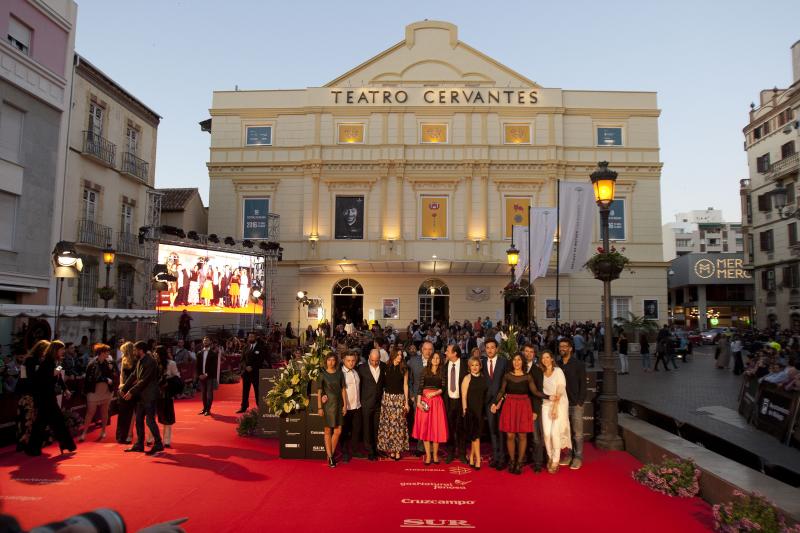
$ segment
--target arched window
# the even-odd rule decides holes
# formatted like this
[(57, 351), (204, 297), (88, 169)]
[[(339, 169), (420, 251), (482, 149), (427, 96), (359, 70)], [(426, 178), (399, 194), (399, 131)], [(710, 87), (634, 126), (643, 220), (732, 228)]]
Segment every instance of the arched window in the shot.
[(420, 285), (418, 292), (418, 299), (419, 319), (420, 323), (430, 323), (436, 321), (442, 321), (447, 322), (449, 319), (449, 287), (442, 281), (438, 279), (428, 279)]
[(355, 280), (349, 278), (347, 279), (343, 279), (338, 282), (334, 285), (333, 292), (334, 295), (363, 295), (364, 293), (363, 288), (359, 282)]
[(363, 300), (364, 290), (361, 284), (356, 280), (348, 278), (339, 281), (333, 286), (332, 293), (332, 303), (333, 321), (334, 325), (352, 323), (357, 327), (363, 322)]

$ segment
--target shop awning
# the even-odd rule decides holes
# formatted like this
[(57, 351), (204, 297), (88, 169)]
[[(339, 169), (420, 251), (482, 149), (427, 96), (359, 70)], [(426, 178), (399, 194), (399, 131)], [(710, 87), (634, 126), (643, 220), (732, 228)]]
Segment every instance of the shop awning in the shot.
[[(156, 319), (158, 313), (154, 310), (105, 308), (91, 307), (64, 306), (59, 309), (59, 318), (104, 318), (124, 320), (143, 319)], [(55, 316), (55, 307), (46, 305), (0, 304), (0, 317), (42, 317), (46, 318)]]

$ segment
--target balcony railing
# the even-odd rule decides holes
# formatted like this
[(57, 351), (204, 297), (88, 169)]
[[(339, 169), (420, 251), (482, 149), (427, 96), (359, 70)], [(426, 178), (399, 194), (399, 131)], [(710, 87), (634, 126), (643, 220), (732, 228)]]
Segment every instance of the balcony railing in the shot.
[(86, 219), (79, 220), (78, 228), (77, 243), (84, 244), (100, 248), (104, 248), (112, 244), (112, 230), (111, 228)]
[(789, 173), (796, 171), (800, 168), (800, 152), (790, 155), (772, 164), (766, 173), (766, 179), (777, 179)]
[(138, 243), (138, 236), (127, 232), (117, 232), (116, 251), (117, 253), (136, 257), (144, 257), (144, 247)]
[(122, 158), (122, 166), (121, 171), (137, 178), (147, 183), (149, 163), (129, 152), (124, 152)]
[(110, 167), (114, 167), (115, 163), (116, 145), (98, 135), (91, 131), (83, 131), (83, 153), (91, 156)]

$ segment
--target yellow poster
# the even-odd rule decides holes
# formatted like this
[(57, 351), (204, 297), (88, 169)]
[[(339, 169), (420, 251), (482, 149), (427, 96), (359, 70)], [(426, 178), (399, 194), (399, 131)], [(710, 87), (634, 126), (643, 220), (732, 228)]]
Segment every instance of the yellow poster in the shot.
[(505, 197), (505, 238), (511, 238), (513, 229), (512, 226), (527, 226), (529, 213), (528, 209), (530, 205), (530, 198), (512, 197)]
[(447, 207), (448, 197), (421, 196), (421, 238), (442, 239), (447, 238)]

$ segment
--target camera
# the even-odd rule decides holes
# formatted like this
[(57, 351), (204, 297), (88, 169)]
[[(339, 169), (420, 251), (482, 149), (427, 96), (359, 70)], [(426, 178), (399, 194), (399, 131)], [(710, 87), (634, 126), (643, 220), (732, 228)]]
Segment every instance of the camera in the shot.
[(123, 519), (120, 514), (113, 510), (105, 508), (101, 508), (93, 511), (71, 516), (60, 522), (54, 522), (33, 528), (29, 533), (54, 533), (67, 527), (72, 526), (77, 526), (86, 531), (90, 531), (100, 533), (126, 533), (126, 527)]

